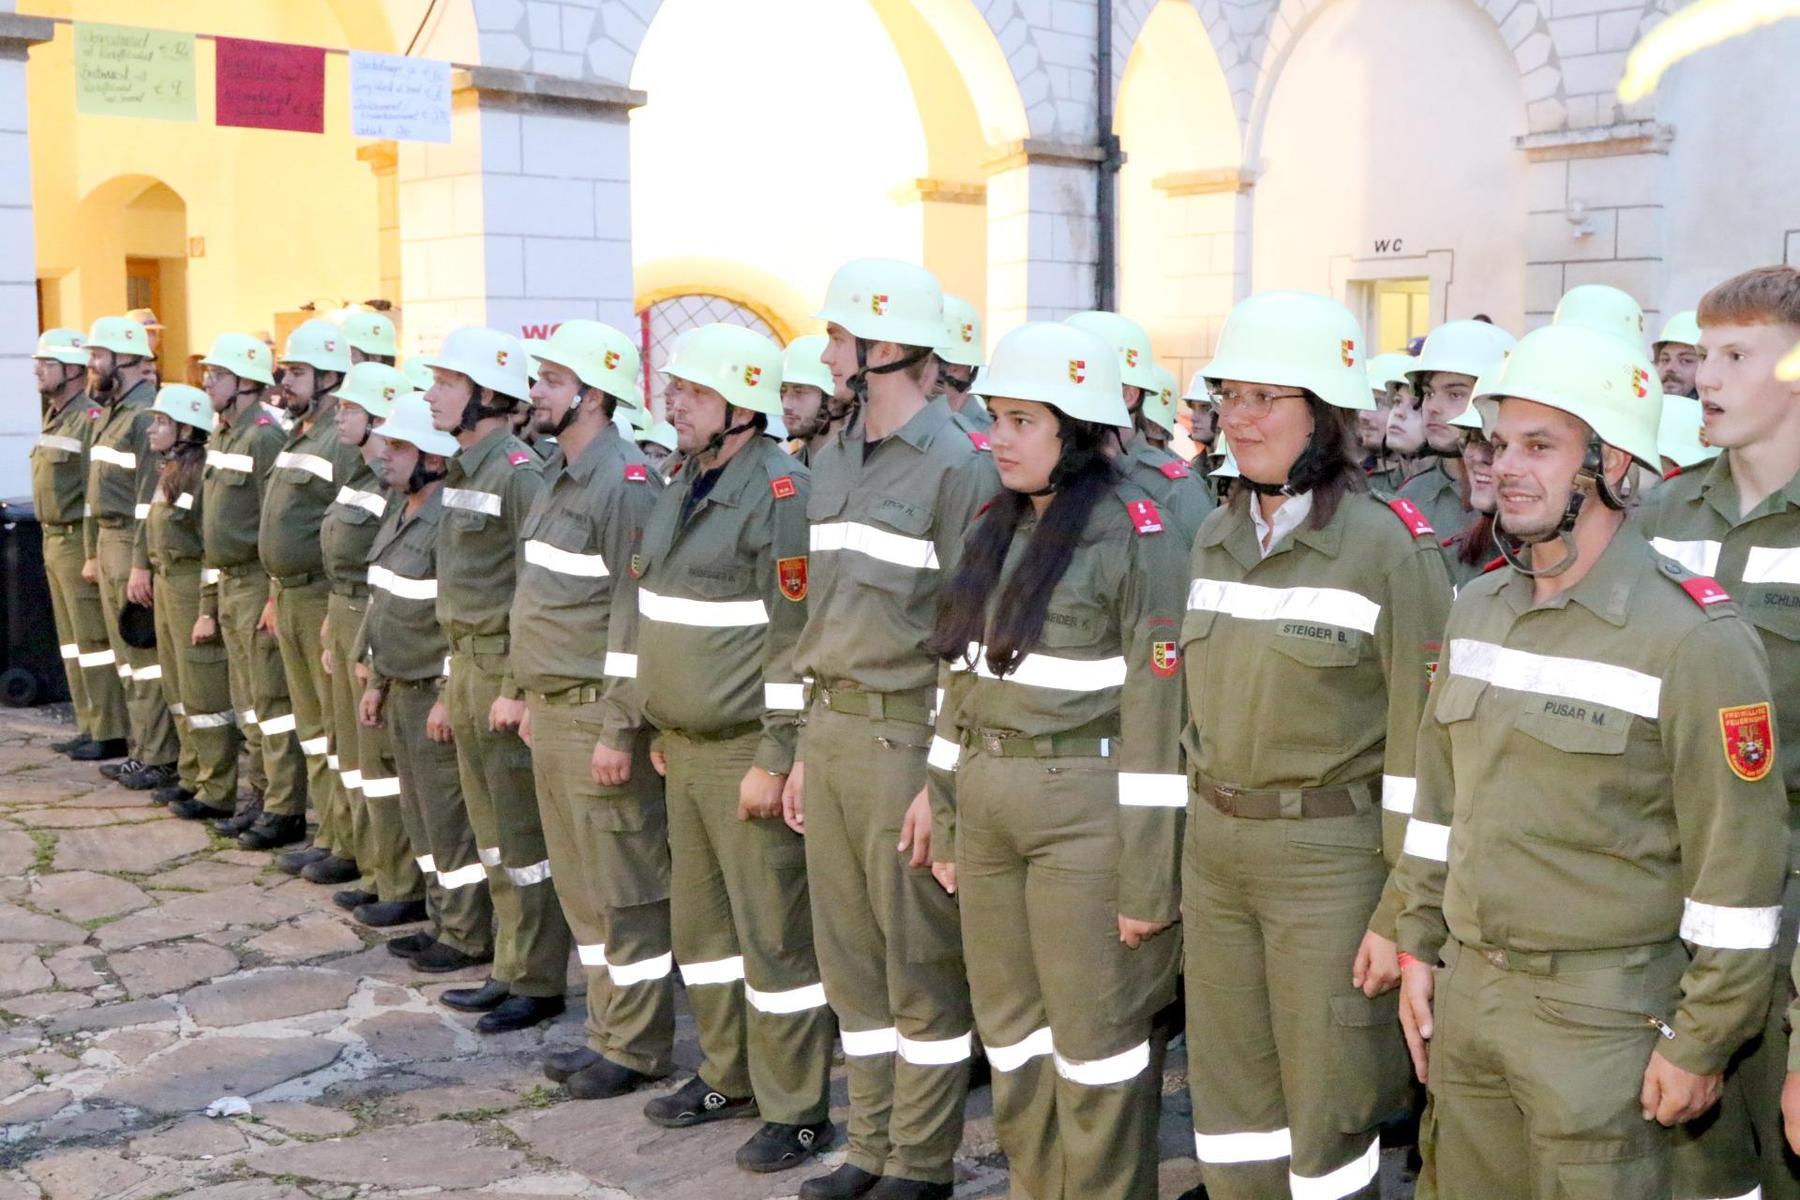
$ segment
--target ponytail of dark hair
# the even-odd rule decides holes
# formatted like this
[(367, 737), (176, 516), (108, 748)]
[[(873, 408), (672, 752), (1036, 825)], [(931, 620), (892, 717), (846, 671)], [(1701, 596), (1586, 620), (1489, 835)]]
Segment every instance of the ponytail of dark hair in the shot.
[(1015, 571), (996, 600), (992, 630), (987, 627), (987, 602), (997, 585), (1019, 523), (1032, 506), (1030, 495), (1006, 489), (998, 493), (972, 528), (958, 568), (942, 595), (929, 649), (943, 661), (968, 660), (970, 646), (985, 642), (988, 667), (997, 677), (1009, 674), (1040, 639), (1051, 593), (1067, 569), (1093, 511), (1119, 477), (1103, 448), (1112, 428), (1067, 417), (1058, 411), (1059, 433), (1064, 448), (1049, 483), (1056, 490)]
[(197, 496), (205, 461), (207, 434), (197, 428), (178, 423), (176, 441), (166, 455), (159, 474), (159, 488), (165, 501), (172, 505), (183, 492)]

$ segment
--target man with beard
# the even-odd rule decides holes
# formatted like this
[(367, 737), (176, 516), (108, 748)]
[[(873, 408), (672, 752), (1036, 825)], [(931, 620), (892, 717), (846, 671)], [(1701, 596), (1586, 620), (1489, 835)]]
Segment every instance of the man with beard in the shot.
[(828, 341), (825, 335), (809, 335), (793, 339), (783, 352), (781, 389), (782, 419), (789, 435), (792, 454), (806, 465), (830, 436), (854, 402), (841, 406), (837, 402), (837, 391), (830, 372), (819, 358)]
[(972, 304), (958, 297), (946, 295), (944, 299), (946, 326), (943, 345), (937, 349), (940, 389), (952, 411), (962, 416), (972, 428), (986, 432), (992, 425), (992, 418), (980, 400), (972, 396), (969, 390), (976, 372), (983, 364), (985, 356), (979, 315)]
[(1667, 320), (1659, 338), (1651, 344), (1654, 363), (1666, 397), (1675, 396), (1698, 399), (1699, 395), (1696, 378), (1702, 359), (1700, 347), (1701, 328), (1694, 310), (1678, 312)]

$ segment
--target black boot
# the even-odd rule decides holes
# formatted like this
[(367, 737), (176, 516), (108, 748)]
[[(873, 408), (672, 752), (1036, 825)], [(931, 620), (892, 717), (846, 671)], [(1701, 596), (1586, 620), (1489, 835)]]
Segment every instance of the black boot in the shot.
[(235, 838), (253, 826), (263, 813), (261, 800), (251, 803), (241, 804), (236, 813), (230, 818), (214, 822), (213, 827), (214, 831), (226, 837)]
[(360, 878), (361, 873), (356, 863), (352, 860), (332, 854), (305, 865), (300, 872), (300, 877), (310, 882), (325, 885), (337, 885), (352, 882)]
[(870, 1200), (951, 1200), (953, 1193), (953, 1185), (949, 1183), (936, 1183), (893, 1177), (885, 1177), (867, 1194)]
[(179, 777), (175, 763), (144, 765), (138, 771), (121, 774), (117, 779), (118, 783), (130, 790), (150, 791), (177, 784)]
[(277, 815), (263, 812), (252, 826), (239, 835), (238, 842), (241, 847), (251, 850), (269, 850), (299, 842), (306, 836), (305, 817), (301, 815)]
[(275, 864), (284, 873), (294, 876), (299, 876), (305, 867), (329, 856), (330, 852), (322, 847), (308, 845), (284, 853), (276, 857)]
[(336, 906), (348, 912), (354, 912), (357, 908), (377, 902), (379, 898), (376, 894), (358, 889), (346, 889), (333, 893), (332, 900)]
[(867, 1194), (881, 1181), (881, 1177), (845, 1162), (827, 1175), (805, 1180), (799, 1190), (800, 1200), (854, 1200)]
[(502, 1003), (479, 1019), (475, 1027), (479, 1034), (492, 1034), (522, 1030), (555, 1018), (565, 1012), (566, 1002), (564, 996), (534, 997), (514, 994), (507, 997)]
[(465, 1012), (488, 1012), (498, 1008), (511, 994), (507, 985), (491, 978), (478, 987), (446, 990), (439, 998), (441, 1002), (450, 1008)]
[[(128, 751), (127, 741), (123, 738), (96, 740), (90, 738), (88, 743), (68, 751), (67, 755), (72, 761), (95, 762), (124, 758)], [(103, 767), (102, 772), (108, 778), (113, 778), (117, 774), (106, 774), (107, 769)]]
[[(482, 956), (472, 956), (441, 942), (435, 942), (412, 958), (414, 969), (427, 973), (448, 973), (492, 962), (492, 952)], [(499, 985), (504, 995), (504, 985)], [(458, 989), (465, 992), (473, 989)], [(457, 1007), (452, 1000), (451, 1007)]]
[(606, 1099), (624, 1095), (654, 1081), (652, 1077), (602, 1057), (598, 1063), (571, 1076), (564, 1083), (572, 1097), (579, 1099)]
[(361, 924), (376, 928), (383, 928), (421, 921), (427, 919), (427, 909), (424, 900), (365, 903), (352, 910), (353, 917)]
[(128, 773), (135, 773), (143, 768), (144, 764), (133, 757), (125, 757), (122, 761), (106, 763), (98, 768), (99, 774), (106, 779), (116, 781)]
[(95, 741), (89, 733), (82, 731), (76, 737), (53, 743), (50, 747), (54, 752), (65, 755), (70, 755), (75, 751)]
[(599, 1053), (585, 1046), (547, 1052), (542, 1061), (543, 1071), (546, 1077), (557, 1083), (563, 1083), (576, 1074), (598, 1064), (603, 1059)]
[(760, 1174), (784, 1171), (798, 1166), (830, 1145), (833, 1138), (833, 1127), (829, 1120), (809, 1125), (766, 1123), (736, 1152), (736, 1164), (740, 1169)]
[(157, 788), (151, 795), (151, 804), (159, 806), (169, 806), (181, 801), (194, 799), (195, 794), (180, 783), (169, 786)]
[(197, 797), (190, 795), (185, 798), (174, 801), (169, 806), (169, 811), (179, 818), (191, 820), (218, 820), (229, 819), (232, 815), (228, 810), (216, 809), (206, 804)]
[(426, 930), (389, 939), (385, 944), (389, 953), (401, 958), (413, 959), (436, 943), (434, 935)]
[(675, 1092), (651, 1099), (644, 1107), (644, 1116), (653, 1123), (666, 1128), (683, 1128), (715, 1121), (757, 1114), (757, 1105), (753, 1096), (731, 1097), (719, 1092), (697, 1075)]

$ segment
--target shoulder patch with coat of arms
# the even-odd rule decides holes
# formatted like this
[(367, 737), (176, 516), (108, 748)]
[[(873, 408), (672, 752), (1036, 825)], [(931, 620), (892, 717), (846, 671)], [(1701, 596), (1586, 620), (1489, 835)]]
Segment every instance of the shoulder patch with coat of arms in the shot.
[(798, 603), (806, 598), (808, 587), (808, 556), (802, 555), (777, 560), (777, 576), (779, 588), (785, 599)]
[(1757, 782), (1769, 775), (1774, 763), (1774, 737), (1771, 706), (1767, 701), (1754, 704), (1721, 708), (1718, 713), (1727, 763), (1734, 774), (1746, 782)]
[(1150, 666), (1153, 674), (1160, 677), (1172, 677), (1179, 669), (1181, 657), (1178, 641), (1173, 640), (1159, 640), (1151, 642), (1150, 655)]

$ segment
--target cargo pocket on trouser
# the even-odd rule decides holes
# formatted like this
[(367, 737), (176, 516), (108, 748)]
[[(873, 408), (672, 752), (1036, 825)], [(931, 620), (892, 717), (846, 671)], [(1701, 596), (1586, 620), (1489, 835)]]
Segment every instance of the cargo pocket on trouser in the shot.
[(1327, 1096), (1324, 1102), (1331, 1106), (1337, 1132), (1356, 1135), (1406, 1114), (1410, 1106), (1410, 1062), (1398, 1016), (1398, 990), (1369, 998), (1357, 990), (1330, 996), (1331, 1039), (1328, 1047)]
[(1642, 1119), (1638, 1106), (1642, 1075), (1657, 1038), (1644, 1012), (1539, 994), (1533, 998), (1529, 1026), (1518, 1033), (1530, 1039), (1530, 1080), (1520, 1080), (1528, 1136), (1556, 1194), (1574, 1200), (1670, 1194), (1673, 1141), (1667, 1129)]

